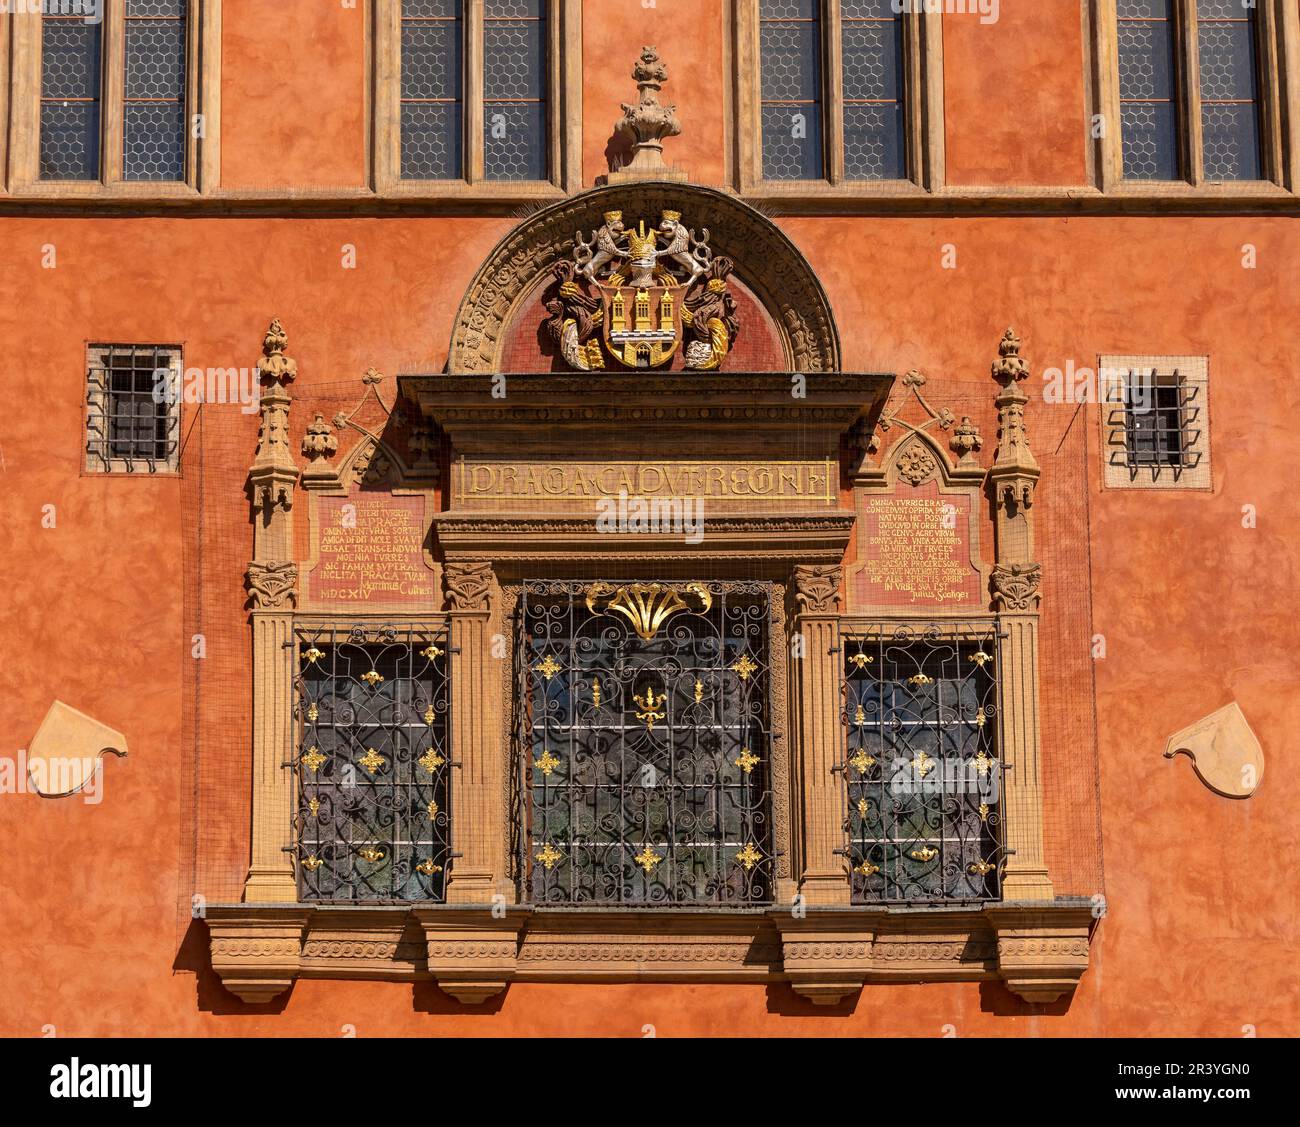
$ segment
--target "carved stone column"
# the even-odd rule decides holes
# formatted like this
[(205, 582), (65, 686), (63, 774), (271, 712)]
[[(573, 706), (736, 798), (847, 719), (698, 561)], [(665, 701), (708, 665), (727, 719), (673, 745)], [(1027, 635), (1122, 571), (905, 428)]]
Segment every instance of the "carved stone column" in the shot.
[(247, 480), (254, 527), (253, 557), (247, 575), (253, 637), (252, 824), (251, 864), (243, 895), (246, 902), (291, 903), (298, 899), (292, 853), (293, 777), (288, 764), (292, 757), (292, 715), (294, 663), (293, 614), (296, 604), (297, 567), (293, 561), (292, 500), (299, 473), (287, 439), (291, 399), (285, 387), (296, 377), (296, 362), (283, 353), (289, 341), (278, 319), (268, 328), (259, 365), (262, 390), (258, 450)]
[(840, 760), (842, 710), (837, 628), (842, 570), (838, 565), (796, 566), (792, 578), (793, 614), (792, 637), (801, 639), (799, 656), (790, 655), (793, 783), (800, 800), (795, 872), (799, 875), (799, 891), (809, 906), (844, 906), (850, 903), (850, 885), (843, 850), (845, 844), (843, 779), (834, 771)]
[(1043, 855), (1042, 788), (1040, 770), (1038, 635), (1041, 567), (1035, 558), (1033, 501), (1041, 470), (1031, 450), (1025, 427), (1025, 408), (1029, 399), (1020, 386), (1030, 373), (1019, 353), (1021, 341), (1009, 328), (999, 344), (1000, 358), (992, 364), (992, 376), (1003, 386), (995, 400), (999, 418), (999, 448), (989, 475), (995, 506), (996, 561), (991, 580), (993, 601), (1000, 620), (999, 667), (1002, 693), (999, 735), (1001, 754), (1005, 766), (1002, 803), (1008, 858), (1002, 888), (1004, 901), (1053, 899), (1053, 888)]
[(500, 683), (505, 657), (493, 655), (492, 637), (496, 630), (493, 593), (494, 577), (490, 562), (447, 562), (444, 577), (450, 619), (451, 673), (451, 741), (453, 761), (460, 767), (453, 770), (451, 786), (451, 816), (453, 855), (447, 886), (447, 901), (453, 904), (489, 904), (494, 894), (506, 894), (506, 868), (501, 827), (509, 812), (502, 808), (504, 756), (501, 746)]

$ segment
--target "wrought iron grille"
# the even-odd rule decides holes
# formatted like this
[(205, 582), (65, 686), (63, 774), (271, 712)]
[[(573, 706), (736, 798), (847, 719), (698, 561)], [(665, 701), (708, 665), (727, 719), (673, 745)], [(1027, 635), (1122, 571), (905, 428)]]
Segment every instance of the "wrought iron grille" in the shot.
[(1122, 405), (1111, 406), (1107, 419), (1111, 464), (1124, 466), (1132, 479), (1145, 472), (1157, 481), (1164, 470), (1168, 470), (1176, 482), (1186, 470), (1197, 468), (1201, 459), (1199, 385), (1185, 381), (1177, 370), (1170, 373), (1130, 371), (1124, 384)]
[(917, 624), (882, 623), (856, 627), (842, 633), (849, 850), (854, 903), (983, 901), (999, 899), (1004, 853), (1001, 834), (1002, 767), (996, 741), (998, 723), (997, 630), (994, 622)]
[(176, 468), (178, 447), (181, 350), (176, 346), (105, 344), (90, 346), (87, 369), (87, 469), (96, 470), (152, 473)]
[(296, 835), (300, 894), (305, 901), (442, 901), (449, 858), (449, 706), (446, 626), (440, 623), (411, 625), (298, 626), (297, 718), (298, 727)]
[(770, 810), (769, 647), (772, 590), (762, 582), (538, 582), (525, 583), (521, 592), (518, 665), (519, 861), (524, 890), (535, 904), (746, 905), (770, 903), (773, 864)]

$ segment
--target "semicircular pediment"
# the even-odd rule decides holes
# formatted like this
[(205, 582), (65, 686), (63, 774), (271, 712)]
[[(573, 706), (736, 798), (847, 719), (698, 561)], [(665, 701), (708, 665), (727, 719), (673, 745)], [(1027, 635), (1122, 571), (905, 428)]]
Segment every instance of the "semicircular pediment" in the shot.
[[(788, 237), (764, 215), (722, 191), (678, 182), (644, 181), (593, 189), (537, 211), (503, 238), (477, 272), (462, 301), (453, 330), (447, 370), (456, 374), (530, 370), (569, 370), (658, 368), (827, 372), (840, 370), (839, 338), (827, 297), (810, 265)], [(744, 361), (730, 353), (744, 341)]]

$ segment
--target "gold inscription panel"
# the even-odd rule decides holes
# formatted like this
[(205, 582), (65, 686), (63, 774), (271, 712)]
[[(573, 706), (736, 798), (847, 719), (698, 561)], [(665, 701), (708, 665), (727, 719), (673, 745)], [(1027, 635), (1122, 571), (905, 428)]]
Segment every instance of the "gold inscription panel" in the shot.
[(356, 493), (346, 498), (320, 497), (317, 503), (317, 544), (316, 565), (309, 574), (306, 595), (311, 604), (352, 604), (364, 609), (398, 607), (429, 609), (436, 598), (435, 577), (424, 559), (425, 502), (423, 497)]
[(789, 507), (834, 505), (838, 497), (838, 467), (829, 461), (697, 462), (643, 462), (458, 463), (453, 466), (452, 499), (455, 506), (489, 505), (497, 508), (503, 502), (586, 504), (621, 496), (701, 499), (743, 508), (755, 504), (783, 504)]
[(864, 495), (860, 500), (859, 529), (860, 563), (851, 571), (850, 590), (853, 609), (884, 609), (905, 610), (948, 606), (966, 608), (981, 605), (983, 598), (981, 572), (972, 560), (972, 497), (968, 494), (940, 494), (934, 482), (899, 495), (885, 496)]

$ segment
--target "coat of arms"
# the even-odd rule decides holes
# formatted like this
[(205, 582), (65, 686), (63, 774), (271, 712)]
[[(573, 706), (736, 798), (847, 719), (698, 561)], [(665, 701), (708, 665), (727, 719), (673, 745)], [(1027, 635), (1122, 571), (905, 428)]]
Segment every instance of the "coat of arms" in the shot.
[(738, 329), (735, 303), (726, 286), (734, 265), (729, 259), (711, 254), (707, 228), (698, 236), (682, 224), (679, 211), (665, 210), (657, 227), (647, 229), (644, 219), (634, 229), (625, 225), (621, 211), (606, 212), (602, 227), (588, 238), (578, 233), (572, 259), (554, 266), (558, 287), (546, 307), (551, 316), (546, 326), (569, 366), (582, 371), (605, 368), (607, 358), (627, 369), (646, 369), (666, 366), (684, 345), (685, 367), (701, 371), (718, 369), (734, 343)]

